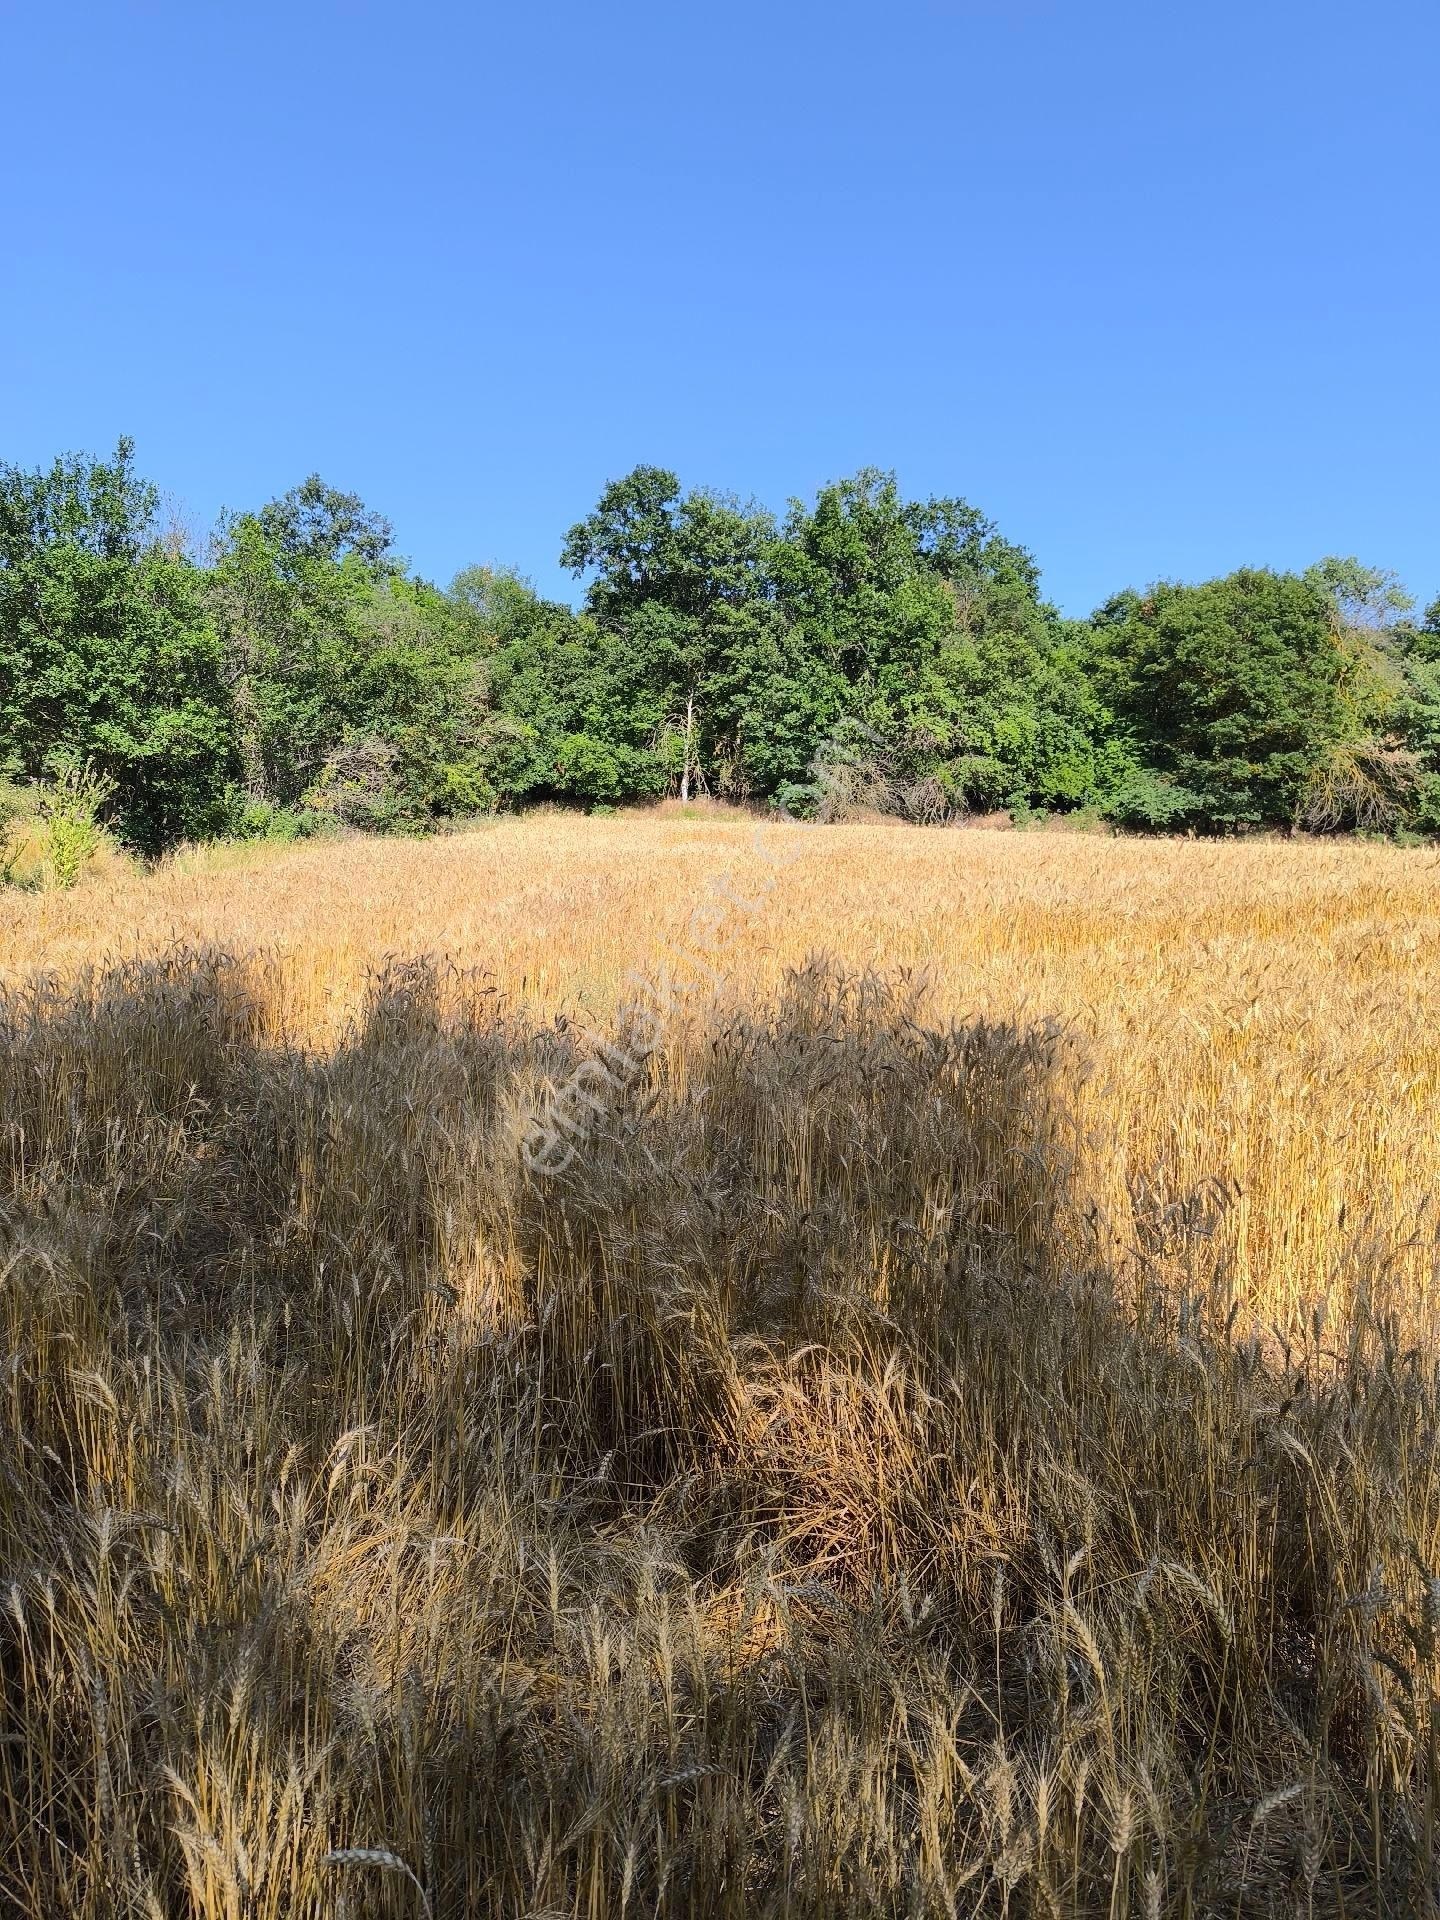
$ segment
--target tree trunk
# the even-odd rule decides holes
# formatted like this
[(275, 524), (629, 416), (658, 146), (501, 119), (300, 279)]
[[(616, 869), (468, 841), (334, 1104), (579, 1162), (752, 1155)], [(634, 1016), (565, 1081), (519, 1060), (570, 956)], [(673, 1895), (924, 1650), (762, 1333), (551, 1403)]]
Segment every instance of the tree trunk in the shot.
[(687, 709), (683, 764), (680, 797), (682, 803), (688, 802), (690, 794), (690, 780), (691, 748), (693, 732), (693, 719), (694, 697), (693, 692), (687, 697)]

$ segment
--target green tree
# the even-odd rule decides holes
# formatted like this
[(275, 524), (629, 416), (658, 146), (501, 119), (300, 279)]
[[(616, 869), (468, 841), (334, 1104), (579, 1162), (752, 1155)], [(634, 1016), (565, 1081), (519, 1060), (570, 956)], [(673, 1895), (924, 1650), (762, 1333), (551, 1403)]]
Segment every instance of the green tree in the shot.
[(1392, 573), (1365, 565), (1353, 557), (1329, 556), (1305, 571), (1304, 579), (1326, 596), (1340, 665), (1338, 693), (1339, 720), (1335, 735), (1309, 776), (1296, 813), (1301, 824), (1320, 830), (1354, 829), (1391, 831), (1403, 825), (1415, 811), (1422, 783), (1422, 766), (1407, 740), (1412, 689), (1405, 659), (1413, 601)]
[(479, 810), (497, 802), (482, 761), (488, 696), (484, 659), (491, 644), (473, 606), (410, 576), (391, 551), (390, 525), (359, 500), (315, 477), (253, 514), (228, 515), (216, 533), (207, 586), (223, 646), (246, 803), (251, 809), (307, 807), (349, 823), (411, 831), (440, 816)]
[[(937, 781), (955, 806), (1076, 805), (1094, 798), (1101, 778), (1093, 734), (1099, 714), (1062, 621), (1040, 598), (1038, 571), (1028, 552), (1003, 538), (981, 512), (957, 498), (904, 502), (893, 475), (869, 470), (822, 490), (812, 511), (793, 503), (775, 563), (778, 600), (797, 637), (787, 652), (798, 668), (787, 689), (796, 711), (810, 711), (826, 730), (844, 715), (859, 720), (887, 744), (887, 758), (901, 782)], [(804, 728), (783, 729), (798, 742)], [(780, 691), (772, 671), (768, 694)]]
[(262, 508), (256, 518), (265, 539), (288, 567), (297, 569), (315, 561), (333, 566), (352, 556), (373, 577), (403, 570), (393, 556), (393, 528), (386, 518), (366, 508), (358, 495), (333, 489), (317, 474), (311, 474), (304, 482)]
[(1348, 725), (1342, 692), (1347, 671), (1329, 596), (1316, 581), (1259, 569), (1246, 569), (1195, 587), (1162, 582), (1143, 595), (1132, 591), (1113, 598), (1095, 617), (1092, 658), (1097, 693), (1116, 719), (1135, 763), (1168, 786), (1176, 801), (1172, 817), (1209, 830), (1292, 822), (1310, 777)]
[[(665, 730), (667, 689), (648, 647), (634, 645), (627, 630), (603, 627), (591, 616), (531, 595), (525, 604), (508, 603), (505, 622), (487, 662), (487, 684), (493, 715), (486, 750), (491, 764), (508, 763), (514, 797), (552, 797), (594, 803), (649, 796), (664, 791), (668, 771), (659, 744)], [(643, 633), (650, 615), (637, 616)], [(498, 716), (505, 716), (509, 728), (499, 727)]]
[(133, 443), (123, 438), (110, 461), (65, 455), (45, 470), (0, 466), (0, 756), (13, 756), (28, 779), (39, 780), (59, 757), (88, 763), (113, 789), (112, 813), (120, 833), (134, 846), (151, 853), (181, 837), (198, 837), (218, 829), (235, 756), (219, 638), (207, 610), (200, 572), (168, 549), (157, 533), (158, 493), (135, 473)]
[(578, 576), (592, 574), (586, 598), (587, 610), (602, 632), (625, 635), (638, 658), (638, 678), (653, 696), (656, 708), (650, 750), (674, 778), (682, 798), (688, 798), (694, 781), (715, 784), (719, 695), (737, 612), (765, 598), (769, 590), (767, 564), (775, 539), (774, 521), (761, 508), (703, 489), (682, 495), (678, 478), (666, 469), (640, 465), (624, 478), (607, 485), (593, 513), (570, 529), (560, 558)]
[(366, 650), (364, 611), (399, 575), (389, 556), (389, 527), (367, 512), (354, 495), (340, 494), (314, 475), (300, 487), (253, 513), (226, 514), (214, 534), (207, 587), (224, 646), (225, 677), (230, 691), (243, 782), (249, 798), (285, 807), (297, 801), (346, 734), (366, 725), (357, 673)]

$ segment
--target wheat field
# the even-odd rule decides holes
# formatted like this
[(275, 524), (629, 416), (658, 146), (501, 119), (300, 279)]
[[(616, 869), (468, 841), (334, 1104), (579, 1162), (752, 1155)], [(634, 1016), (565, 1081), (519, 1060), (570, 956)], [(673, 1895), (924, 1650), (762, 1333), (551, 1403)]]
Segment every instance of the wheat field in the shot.
[[(821, 1915), (1434, 1915), (1440, 1719), (1440, 1375), (1437, 1371), (1440, 856), (1352, 842), (1172, 842), (871, 826), (805, 828), (678, 813), (635, 818), (528, 817), (445, 839), (185, 853), (148, 875), (112, 862), (70, 893), (0, 896), (0, 1912), (104, 1917)], [(636, 995), (684, 975), (653, 1046), (592, 1105), (559, 1172), (527, 1162), (527, 1131), (587, 1069), (628, 1046)]]

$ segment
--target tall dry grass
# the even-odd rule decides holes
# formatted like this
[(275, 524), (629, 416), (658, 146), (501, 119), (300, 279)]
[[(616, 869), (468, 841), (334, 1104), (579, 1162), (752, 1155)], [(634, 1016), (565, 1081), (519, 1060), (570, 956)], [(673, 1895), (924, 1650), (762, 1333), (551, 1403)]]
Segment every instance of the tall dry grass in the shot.
[[(546, 820), (413, 848), (369, 844), (187, 862), (1, 906), (8, 982), (0, 1012), (0, 1908), (26, 1916), (857, 1914), (1215, 1915), (1433, 1913), (1440, 1549), (1434, 1260), (1440, 926), (1434, 856), (1352, 846), (1147, 844), (879, 829), (789, 830), (797, 858), (774, 877), (741, 825)], [(529, 1175), (517, 1147), (528, 1114), (612, 1022), (627, 965), (656, 964), (719, 872), (757, 906), (728, 917), (721, 996), (678, 1014), (644, 1077), (624, 1086), (564, 1176)]]

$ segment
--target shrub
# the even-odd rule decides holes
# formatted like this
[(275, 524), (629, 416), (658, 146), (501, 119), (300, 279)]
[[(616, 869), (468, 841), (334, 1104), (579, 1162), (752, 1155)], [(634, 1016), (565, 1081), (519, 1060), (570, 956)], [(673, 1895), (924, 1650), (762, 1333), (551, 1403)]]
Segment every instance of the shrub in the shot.
[(0, 777), (0, 888), (13, 887), (32, 889), (40, 884), (42, 873), (34, 858), (37, 797), (35, 789), (9, 778)]
[(117, 790), (114, 780), (96, 770), (88, 760), (82, 763), (61, 763), (43, 793), (38, 812), (44, 823), (46, 863), (50, 884), (62, 890), (75, 886), (102, 843), (104, 834), (99, 815)]
[(391, 742), (368, 735), (347, 742), (327, 756), (318, 779), (305, 794), (303, 805), (316, 815), (342, 826), (383, 833), (405, 823), (395, 773), (398, 751)]
[(321, 812), (295, 807), (286, 807), (232, 788), (227, 796), (223, 829), (225, 837), (241, 841), (272, 841), (286, 843), (316, 836), (325, 831), (327, 823)]
[(663, 765), (654, 754), (588, 732), (567, 734), (556, 744), (557, 785), (578, 799), (611, 802), (640, 797), (652, 797), (663, 791), (666, 783)]
[(1127, 772), (1107, 797), (1102, 809), (1105, 818), (1120, 826), (1143, 831), (1162, 831), (1180, 824), (1200, 805), (1199, 799), (1170, 776), (1137, 766)]

